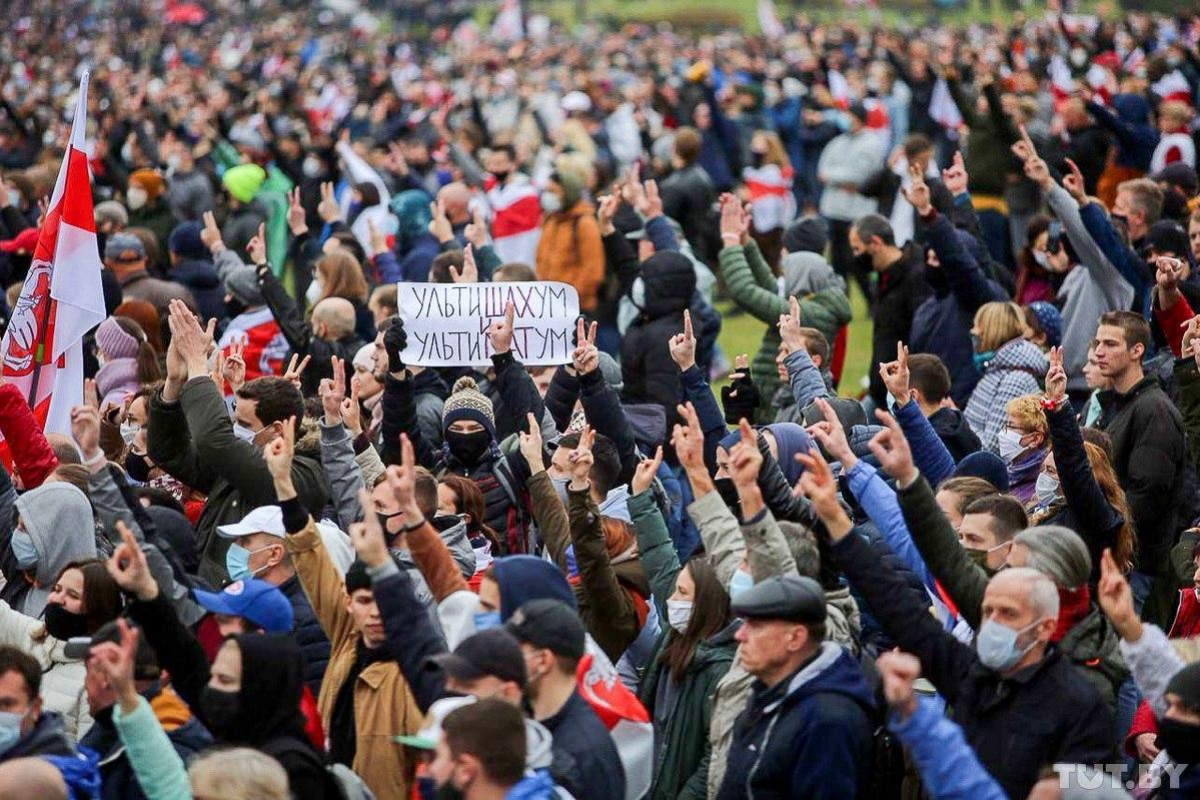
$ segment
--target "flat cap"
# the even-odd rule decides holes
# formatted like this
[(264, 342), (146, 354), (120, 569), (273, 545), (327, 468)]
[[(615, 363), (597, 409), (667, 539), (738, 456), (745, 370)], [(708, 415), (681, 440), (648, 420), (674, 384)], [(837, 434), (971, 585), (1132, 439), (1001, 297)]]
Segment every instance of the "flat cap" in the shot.
[(775, 619), (806, 623), (823, 623), (826, 618), (826, 603), (824, 593), (819, 583), (810, 578), (793, 575), (771, 577), (742, 592), (732, 604), (733, 612), (740, 617), (750, 619)]

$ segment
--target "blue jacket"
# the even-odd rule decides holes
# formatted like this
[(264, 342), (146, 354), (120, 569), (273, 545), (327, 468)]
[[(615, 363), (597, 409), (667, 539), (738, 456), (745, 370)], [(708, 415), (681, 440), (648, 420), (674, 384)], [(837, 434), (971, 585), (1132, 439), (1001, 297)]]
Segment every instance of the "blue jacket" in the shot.
[(300, 647), (305, 660), (304, 676), (306, 683), (315, 696), (319, 696), (322, 680), (330, 659), (331, 645), (321, 626), (297, 576), (293, 576), (279, 586), (280, 591), (287, 597), (293, 608), (293, 635)]
[(439, 244), (432, 235), (426, 235), (419, 239), (399, 260), (400, 280), (410, 282), (427, 282), (433, 261), (441, 252)]
[(931, 424), (914, 400), (901, 407), (893, 406), (892, 411), (905, 436), (909, 442), (915, 464), (932, 486), (936, 486), (943, 480), (951, 475), (955, 467), (955, 461)]
[(726, 774), (717, 796), (719, 800), (775, 798), (834, 798), (845, 800), (858, 796), (869, 784), (876, 703), (857, 662), (841, 646), (825, 641), (816, 655), (789, 677), (770, 689), (756, 680), (746, 710), (736, 719)]
[(171, 280), (184, 286), (191, 292), (199, 311), (205, 319), (224, 319), (229, 316), (224, 303), (225, 289), (214, 263), (210, 260), (186, 259), (171, 267), (169, 274)]
[(934, 292), (916, 309), (913, 319), (909, 344), (911, 352), (935, 354), (943, 361), (952, 378), (951, 395), (959, 407), (964, 407), (980, 377), (974, 365), (970, 332), (976, 310), (986, 302), (1005, 301), (1010, 298), (1000, 285), (986, 276), (980, 265), (982, 260), (971, 252), (979, 248), (977, 240), (969, 234), (956, 229), (947, 217), (937, 213), (932, 221), (926, 223), (925, 234), (928, 244), (935, 252), (941, 265), (940, 269), (926, 269), (925, 276)]
[(741, 158), (739, 138), (737, 128), (723, 113), (712, 87), (705, 87), (705, 99), (710, 108), (712, 125), (709, 129), (701, 132), (701, 149), (697, 161), (711, 179), (717, 193), (729, 191), (734, 187), (741, 170)]
[(706, 372), (696, 365), (682, 373), (680, 379), (683, 396), (681, 402), (685, 404), (691, 401), (696, 412), (704, 437), (704, 455), (706, 465), (712, 473), (716, 471), (716, 450), (719, 443), (729, 432), (723, 413), (708, 381)]
[(1087, 102), (1087, 110), (1101, 126), (1111, 131), (1116, 136), (1116, 164), (1143, 172), (1149, 172), (1152, 157), (1160, 137), (1159, 131), (1150, 123), (1150, 105), (1143, 96), (1129, 94), (1118, 94), (1112, 98), (1112, 104), (1117, 113), (1113, 114), (1108, 108), (1095, 102)]
[(928, 698), (919, 698), (917, 709), (905, 721), (892, 714), (887, 727), (898, 737), (914, 761), (928, 794), (937, 800), (1005, 800), (1008, 796), (980, 763), (974, 751), (967, 742), (961, 727), (943, 716), (936, 702)]

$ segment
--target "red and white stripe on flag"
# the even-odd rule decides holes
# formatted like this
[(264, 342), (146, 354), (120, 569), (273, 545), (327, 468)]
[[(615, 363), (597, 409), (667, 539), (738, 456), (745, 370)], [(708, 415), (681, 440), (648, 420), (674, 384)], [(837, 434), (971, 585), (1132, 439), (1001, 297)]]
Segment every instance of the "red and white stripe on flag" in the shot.
[(524, 38), (524, 27), (520, 0), (503, 0), (501, 9), (494, 21), (490, 36), (495, 40), (503, 42), (510, 42), (519, 40)]
[[(85, 138), (89, 74), (82, 75), (70, 138), (33, 255), (32, 263), (0, 345), (4, 380), (18, 387), (27, 399), (39, 423), (46, 432), (70, 433), (70, 409), (83, 402), (82, 336), (105, 318), (99, 257)], [(0, 440), (0, 458), (9, 463), (8, 447)]]
[(626, 800), (636, 800), (650, 790), (653, 773), (653, 751), (654, 731), (648, 712), (631, 690), (622, 683), (616, 670), (603, 654), (590, 648), (577, 667), (577, 683), (581, 695), (593, 709), (610, 732), (625, 771), (626, 781)]

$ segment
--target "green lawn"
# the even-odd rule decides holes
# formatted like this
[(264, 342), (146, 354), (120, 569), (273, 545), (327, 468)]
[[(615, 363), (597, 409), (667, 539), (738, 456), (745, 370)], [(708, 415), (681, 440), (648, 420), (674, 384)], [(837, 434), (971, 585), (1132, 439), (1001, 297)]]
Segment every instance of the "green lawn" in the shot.
[[(850, 294), (854, 317), (850, 326), (849, 345), (839, 391), (841, 395), (857, 397), (863, 390), (863, 380), (871, 367), (871, 341), (873, 325), (868, 315), (866, 302), (856, 286)], [(729, 311), (733, 305), (731, 301), (719, 301), (717, 307), (722, 316), (722, 331), (718, 339), (731, 363), (736, 355), (744, 353), (752, 358), (760, 346), (766, 325), (746, 313), (728, 316)], [(720, 381), (716, 386), (723, 386), (728, 381)]]

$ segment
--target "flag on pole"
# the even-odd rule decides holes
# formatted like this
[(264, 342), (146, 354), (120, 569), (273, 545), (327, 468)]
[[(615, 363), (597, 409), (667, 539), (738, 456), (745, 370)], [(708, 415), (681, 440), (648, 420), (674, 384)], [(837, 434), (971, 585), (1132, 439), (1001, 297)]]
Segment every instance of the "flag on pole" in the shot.
[[(0, 345), (4, 381), (19, 388), (44, 431), (70, 434), (70, 410), (83, 402), (83, 363), (82, 340), (86, 332), (106, 319), (101, 274), (85, 138), (87, 116), (88, 72), (81, 77), (70, 137), (44, 221), (40, 229), (32, 263)], [(0, 438), (0, 457), (8, 462), (9, 448)]]
[(964, 121), (949, 91), (948, 85), (944, 79), (939, 77), (935, 85), (931, 98), (929, 109), (930, 116), (948, 130), (956, 130), (963, 125)]
[(769, 40), (777, 40), (783, 37), (786, 32), (784, 27), (778, 16), (774, 0), (758, 0), (757, 8), (758, 20), (763, 36)]
[(524, 38), (524, 27), (520, 0), (503, 0), (500, 11), (493, 23), (491, 38), (498, 41), (507, 42), (517, 41)]

